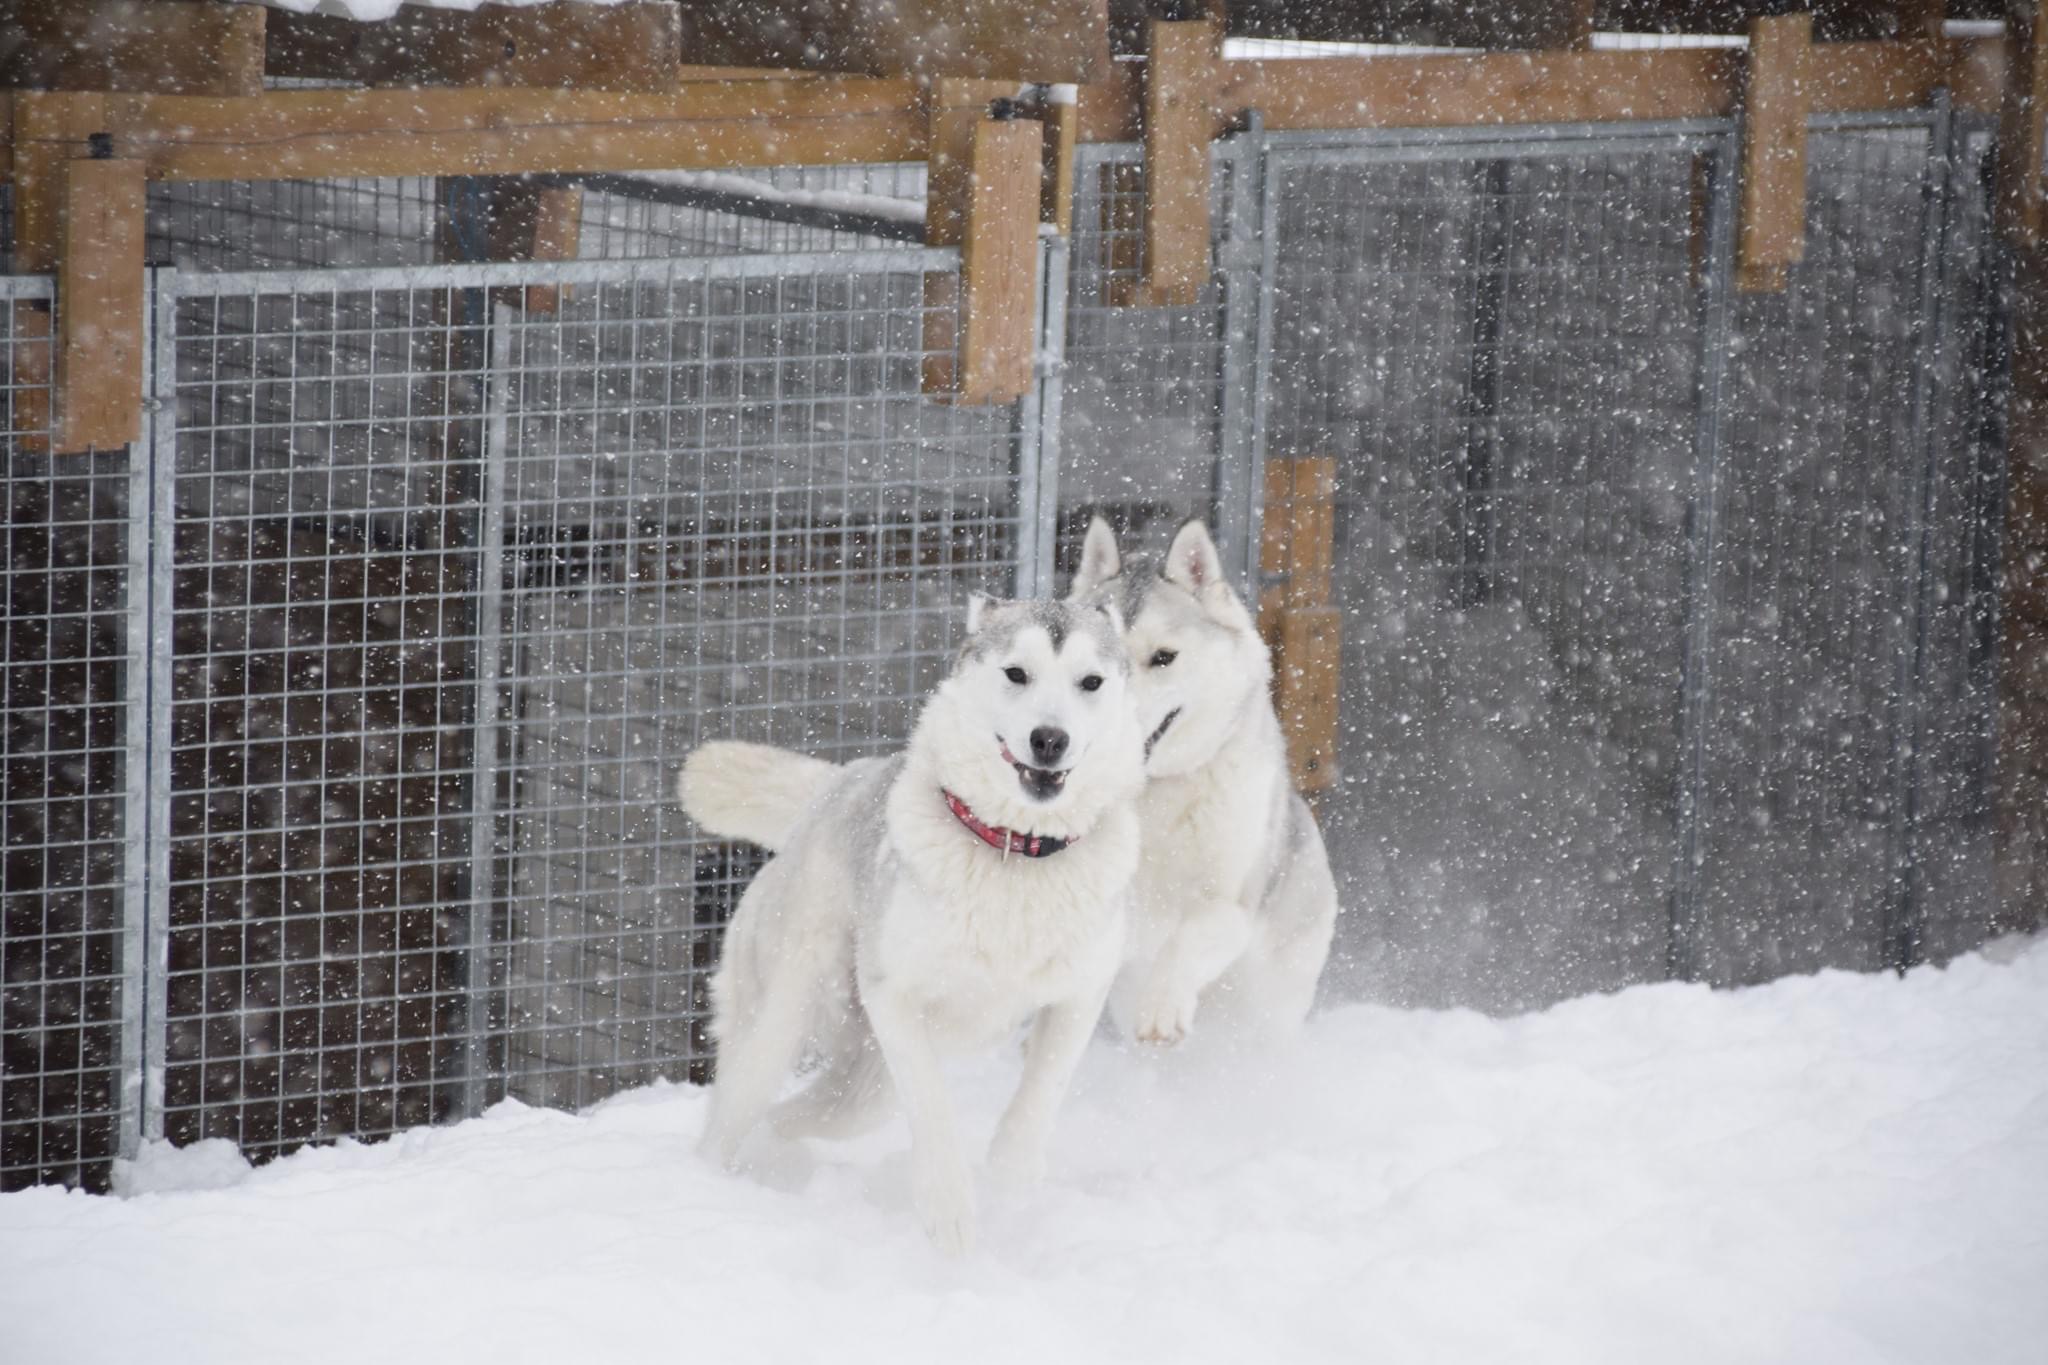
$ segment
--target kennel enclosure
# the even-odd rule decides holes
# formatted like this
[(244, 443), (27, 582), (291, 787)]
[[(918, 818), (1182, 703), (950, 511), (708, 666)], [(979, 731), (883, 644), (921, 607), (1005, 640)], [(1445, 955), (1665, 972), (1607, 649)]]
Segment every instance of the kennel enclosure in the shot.
[(1073, 152), (1069, 234), (1032, 239), (1029, 380), (1012, 400), (963, 405), (930, 390), (963, 330), (965, 244), (926, 244), (931, 180), (918, 160), (651, 177), (549, 175), (576, 216), (568, 260), (497, 260), (486, 181), (446, 175), (164, 180), (149, 187), (142, 437), (83, 456), (58, 454), (47, 353), (66, 300), (32, 256), (0, 281), (9, 368), (5, 1001), (0, 1180), (107, 1186), (114, 1159), (145, 1140), (226, 1137), (254, 1157), (466, 1116), (499, 1099), (582, 1106), (634, 1085), (706, 1076), (705, 984), (727, 916), (760, 854), (698, 837), (668, 797), (681, 757), (705, 738), (746, 737), (848, 758), (897, 743), (957, 641), (967, 592), (1053, 589), (1093, 511), (1142, 539), (1207, 516), (1243, 589), (1265, 596), (1288, 572), (1263, 556), (1269, 465), (1330, 463), (1327, 600), (1342, 628), (1322, 818), (1347, 903), (1331, 991), (1403, 1003), (1516, 1008), (1673, 975), (1732, 985), (1826, 965), (1870, 969), (1952, 956), (2000, 928), (1992, 849), (2010, 257), (1992, 230), (1995, 136), (1983, 115), (1939, 97), (1881, 114), (1819, 111), (1805, 121), (1804, 252), (1777, 293), (1739, 289), (1743, 124), (1719, 112), (1654, 121), (1354, 129), (1255, 117), (1211, 142), (1200, 207), (1214, 269), (1189, 292), (1149, 297), (1162, 249), (1143, 142), (1095, 135)]

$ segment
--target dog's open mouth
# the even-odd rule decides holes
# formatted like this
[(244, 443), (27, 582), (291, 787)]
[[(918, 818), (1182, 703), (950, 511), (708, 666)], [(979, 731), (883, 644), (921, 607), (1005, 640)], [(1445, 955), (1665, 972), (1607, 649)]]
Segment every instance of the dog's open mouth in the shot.
[(1148, 760), (1154, 748), (1181, 713), (1181, 708), (1176, 707), (1166, 715), (1145, 742), (1145, 755)]
[(1050, 800), (1062, 791), (1069, 771), (1039, 768), (1017, 760), (1004, 742), (1001, 752), (1003, 759), (1013, 767), (1026, 794), (1037, 800)]

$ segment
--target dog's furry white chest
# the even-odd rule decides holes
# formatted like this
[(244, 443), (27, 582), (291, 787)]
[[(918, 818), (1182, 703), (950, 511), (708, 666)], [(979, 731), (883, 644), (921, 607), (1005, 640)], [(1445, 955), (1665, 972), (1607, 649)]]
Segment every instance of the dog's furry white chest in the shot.
[(1249, 725), (1208, 763), (1188, 774), (1152, 781), (1137, 801), (1144, 846), (1133, 888), (1135, 913), (1148, 926), (1170, 927), (1192, 906), (1208, 900), (1250, 898), (1269, 852), (1276, 803), (1285, 793), (1275, 788), (1276, 773), (1284, 780), (1284, 771), (1256, 747), (1261, 736)]
[(891, 797), (889, 840), (880, 873), (887, 890), (877, 915), (862, 926), (857, 956), (862, 991), (892, 990), (912, 996), (940, 1036), (959, 1049), (985, 1046), (1032, 1013), (1099, 977), (1121, 955), (1129, 881), (1137, 859), (1136, 824), (1127, 810), (1107, 814), (1084, 841), (1048, 858), (1005, 857), (960, 826), (932, 792), (927, 802), (914, 787)]

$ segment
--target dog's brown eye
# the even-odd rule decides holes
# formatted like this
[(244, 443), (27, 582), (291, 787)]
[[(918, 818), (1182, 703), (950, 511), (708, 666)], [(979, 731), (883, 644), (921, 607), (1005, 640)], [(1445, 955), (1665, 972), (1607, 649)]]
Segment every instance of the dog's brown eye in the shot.
[(1029, 679), (1025, 670), (1020, 667), (1013, 665), (1004, 670), (1006, 678), (1012, 683), (1020, 686), (1026, 684)]
[(1155, 668), (1161, 668), (1171, 665), (1177, 657), (1177, 651), (1166, 649), (1160, 649), (1153, 654), (1149, 661), (1149, 666)]
[(1090, 674), (1081, 679), (1079, 685), (1084, 692), (1095, 692), (1103, 685), (1104, 679), (1100, 674)]

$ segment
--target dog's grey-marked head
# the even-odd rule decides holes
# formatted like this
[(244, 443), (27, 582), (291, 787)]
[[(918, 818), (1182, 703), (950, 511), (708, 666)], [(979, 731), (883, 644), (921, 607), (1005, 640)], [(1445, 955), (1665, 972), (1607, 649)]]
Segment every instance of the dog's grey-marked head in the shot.
[(966, 780), (1001, 798), (1020, 796), (1033, 807), (1056, 807), (1071, 800), (1072, 778), (1100, 752), (1115, 750), (1136, 754), (1135, 723), (1128, 694), (1130, 667), (1122, 642), (1123, 622), (1113, 603), (1097, 595), (1065, 601), (993, 599), (977, 595), (968, 603), (968, 636), (942, 692), (949, 750), (947, 760), (968, 769)]
[(1247, 714), (1248, 707), (1261, 701), (1270, 677), (1270, 661), (1252, 617), (1224, 575), (1219, 554), (1205, 524), (1194, 519), (1179, 527), (1163, 557), (1147, 554), (1122, 555), (1109, 523), (1098, 517), (1091, 522), (1068, 600), (1111, 599), (1125, 619), (1125, 638), (1140, 726), (1146, 736), (1148, 773), (1157, 777), (1189, 772), (1208, 762)]

